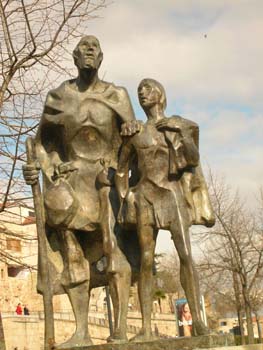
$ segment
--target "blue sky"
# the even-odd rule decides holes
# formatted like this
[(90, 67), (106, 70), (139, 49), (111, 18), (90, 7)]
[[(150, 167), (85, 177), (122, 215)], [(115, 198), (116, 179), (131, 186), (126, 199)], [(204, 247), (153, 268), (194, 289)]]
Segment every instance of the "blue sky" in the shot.
[[(246, 198), (249, 206), (254, 207), (256, 191), (263, 182), (263, 136), (263, 100), (262, 96), (263, 86), (263, 47), (262, 43), (263, 33), (263, 0), (257, 0), (136, 0), (119, 0), (110, 5), (100, 13), (101, 17), (88, 23), (87, 34), (94, 34), (99, 38), (104, 54), (104, 60), (99, 74), (105, 80), (126, 87), (129, 93), (138, 119), (145, 119), (137, 100), (137, 87), (142, 78), (149, 77), (159, 80), (165, 87), (168, 99), (167, 116), (179, 114), (200, 124), (200, 148), (203, 167), (209, 166), (216, 173), (224, 176), (229, 184), (240, 189), (240, 193)], [(160, 243), (160, 247), (166, 247), (166, 243)]]

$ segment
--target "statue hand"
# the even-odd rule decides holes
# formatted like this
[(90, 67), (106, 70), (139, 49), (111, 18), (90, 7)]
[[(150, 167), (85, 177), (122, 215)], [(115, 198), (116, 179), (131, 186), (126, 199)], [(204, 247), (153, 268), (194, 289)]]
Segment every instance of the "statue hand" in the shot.
[(28, 164), (22, 166), (23, 174), (23, 176), (27, 185), (33, 185), (37, 183), (39, 176), (40, 165), (38, 161), (35, 161), (34, 163)]
[(113, 186), (114, 182), (115, 168), (114, 170), (111, 166), (110, 168), (110, 160), (108, 159), (100, 159), (100, 162), (103, 167), (103, 169), (99, 173), (97, 176), (96, 181), (102, 186)]
[(141, 130), (142, 121), (133, 120), (131, 121), (126, 122), (121, 125), (121, 130), (120, 135), (123, 136), (132, 136)]
[(67, 162), (59, 164), (58, 169), (58, 173), (61, 174), (66, 174), (70, 172), (72, 172), (78, 169), (76, 166), (74, 166), (73, 162)]
[(171, 124), (171, 119), (169, 118), (164, 118), (158, 121), (157, 121), (155, 125), (158, 130), (167, 129), (169, 129), (177, 132), (181, 131), (181, 130), (180, 126), (176, 125), (174, 121)]

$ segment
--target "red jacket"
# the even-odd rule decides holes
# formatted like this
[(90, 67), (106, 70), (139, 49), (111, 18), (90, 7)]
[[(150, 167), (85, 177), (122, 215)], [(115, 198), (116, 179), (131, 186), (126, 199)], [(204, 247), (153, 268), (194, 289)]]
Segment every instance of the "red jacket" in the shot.
[(22, 315), (22, 310), (23, 312), (21, 305), (17, 305), (16, 311), (17, 315)]

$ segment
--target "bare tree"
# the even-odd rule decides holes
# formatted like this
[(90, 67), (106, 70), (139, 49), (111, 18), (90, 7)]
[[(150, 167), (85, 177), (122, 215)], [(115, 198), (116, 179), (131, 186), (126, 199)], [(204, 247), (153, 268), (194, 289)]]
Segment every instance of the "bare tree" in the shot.
[(85, 0), (25, 0), (17, 1), (3, 0), (0, 4), (0, 13), (1, 23), (0, 40), (1, 44), (0, 59), (1, 74), (0, 83), (0, 143), (1, 149), (0, 153), (1, 175), (0, 179), (1, 187), (0, 212), (4, 210), (8, 201), (29, 196), (29, 193), (25, 191), (23, 181), (20, 175), (21, 164), (24, 160), (24, 142), (26, 135), (36, 129), (43, 104), (43, 100), (48, 90), (52, 88), (63, 77), (70, 76), (71, 72), (67, 69), (65, 59), (70, 57), (68, 50), (73, 48), (69, 45), (74, 42), (87, 31), (89, 21), (97, 16), (99, 10), (106, 6), (106, 0), (97, 0), (93, 1)]
[[(27, 136), (34, 133), (38, 125), (44, 101), (47, 91), (57, 86), (60, 81), (72, 76), (71, 70), (67, 67), (69, 60), (72, 61), (72, 49), (82, 35), (86, 34), (90, 21), (97, 17), (101, 10), (106, 7), (106, 0), (23, 0), (19, 1), (4, 0), (0, 1), (0, 67), (1, 71), (0, 78), (0, 212), (8, 212), (10, 206), (25, 205), (31, 206), (31, 190), (25, 186), (21, 173), (21, 167), (25, 159), (25, 150), (24, 143)], [(7, 223), (0, 219), (0, 230), (9, 235)], [(3, 249), (0, 253), (1, 260), (5, 258)]]
[[(25, 138), (36, 130), (39, 120), (44, 99), (48, 90), (56, 86), (61, 79), (65, 80), (65, 76), (71, 77), (71, 71), (67, 67), (66, 59), (70, 59), (72, 47), (80, 37), (86, 33), (90, 21), (98, 16), (100, 10), (106, 7), (107, 0), (23, 0), (19, 1), (1, 0), (0, 5), (0, 92), (0, 213), (8, 213), (10, 206), (31, 205), (31, 191), (25, 187), (21, 174), (21, 167), (25, 159), (25, 150), (24, 146)], [(6, 252), (0, 244), (0, 261), (11, 262), (23, 266), (23, 261)], [(8, 223), (0, 218), (0, 233), (11, 236), (16, 234), (8, 229)], [(36, 239), (19, 235), (19, 239)], [(0, 334), (2, 327), (2, 322), (0, 317)], [(24, 266), (31, 269), (33, 266)]]
[(228, 274), (232, 280), (232, 289), (239, 321), (242, 330), (242, 308), (244, 307), (246, 317), (249, 343), (254, 343), (254, 336), (252, 318), (252, 302), (253, 288), (259, 279), (263, 264), (262, 258), (263, 248), (262, 230), (259, 229), (255, 216), (249, 210), (246, 204), (242, 201), (237, 193), (233, 193), (224, 181), (220, 181), (210, 173), (210, 191), (217, 220), (216, 226), (208, 232), (199, 233), (199, 238), (206, 242), (203, 248), (203, 255), (204, 261), (200, 267), (209, 271), (214, 274), (218, 274), (222, 277)]
[(178, 299), (184, 297), (184, 291), (180, 283), (180, 267), (178, 255), (176, 251), (172, 253), (168, 254), (162, 254), (161, 259), (159, 260), (157, 272), (156, 277), (156, 294), (155, 296), (159, 302), (158, 297), (162, 298), (162, 293), (165, 293), (168, 298), (170, 310), (172, 312), (174, 312), (174, 298)]

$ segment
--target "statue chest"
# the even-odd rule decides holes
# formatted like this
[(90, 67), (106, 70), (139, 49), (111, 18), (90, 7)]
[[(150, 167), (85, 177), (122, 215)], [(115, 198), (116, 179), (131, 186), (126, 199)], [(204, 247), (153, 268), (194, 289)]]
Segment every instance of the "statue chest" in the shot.
[(144, 151), (148, 150), (149, 152), (152, 150), (156, 149), (167, 148), (167, 144), (165, 140), (164, 133), (157, 130), (155, 126), (155, 125), (145, 123), (142, 127), (141, 131), (137, 134), (134, 136), (133, 143), (137, 151)]
[(64, 128), (69, 151), (71, 155), (91, 159), (97, 159), (105, 154), (105, 152), (110, 152), (114, 149), (118, 149), (121, 142), (121, 139), (119, 133), (118, 118), (115, 112), (106, 105), (98, 101), (90, 99), (85, 99), (76, 104), (65, 109)]
[(71, 139), (75, 137), (75, 135), (83, 133), (87, 135), (88, 134), (84, 130), (92, 129), (97, 131), (99, 133), (104, 137), (111, 136), (113, 130), (116, 126), (116, 113), (106, 105), (100, 102), (90, 99), (85, 99), (84, 101), (80, 101), (79, 103), (72, 106), (70, 105), (65, 111), (65, 115), (64, 124), (67, 135)]
[(148, 124), (146, 123), (143, 127), (139, 134), (135, 136), (133, 141), (133, 145), (136, 150), (138, 157), (138, 166), (144, 177), (147, 176), (155, 179), (157, 175), (157, 172), (167, 174), (168, 160), (168, 156), (169, 150), (163, 132), (158, 131), (154, 125)]

